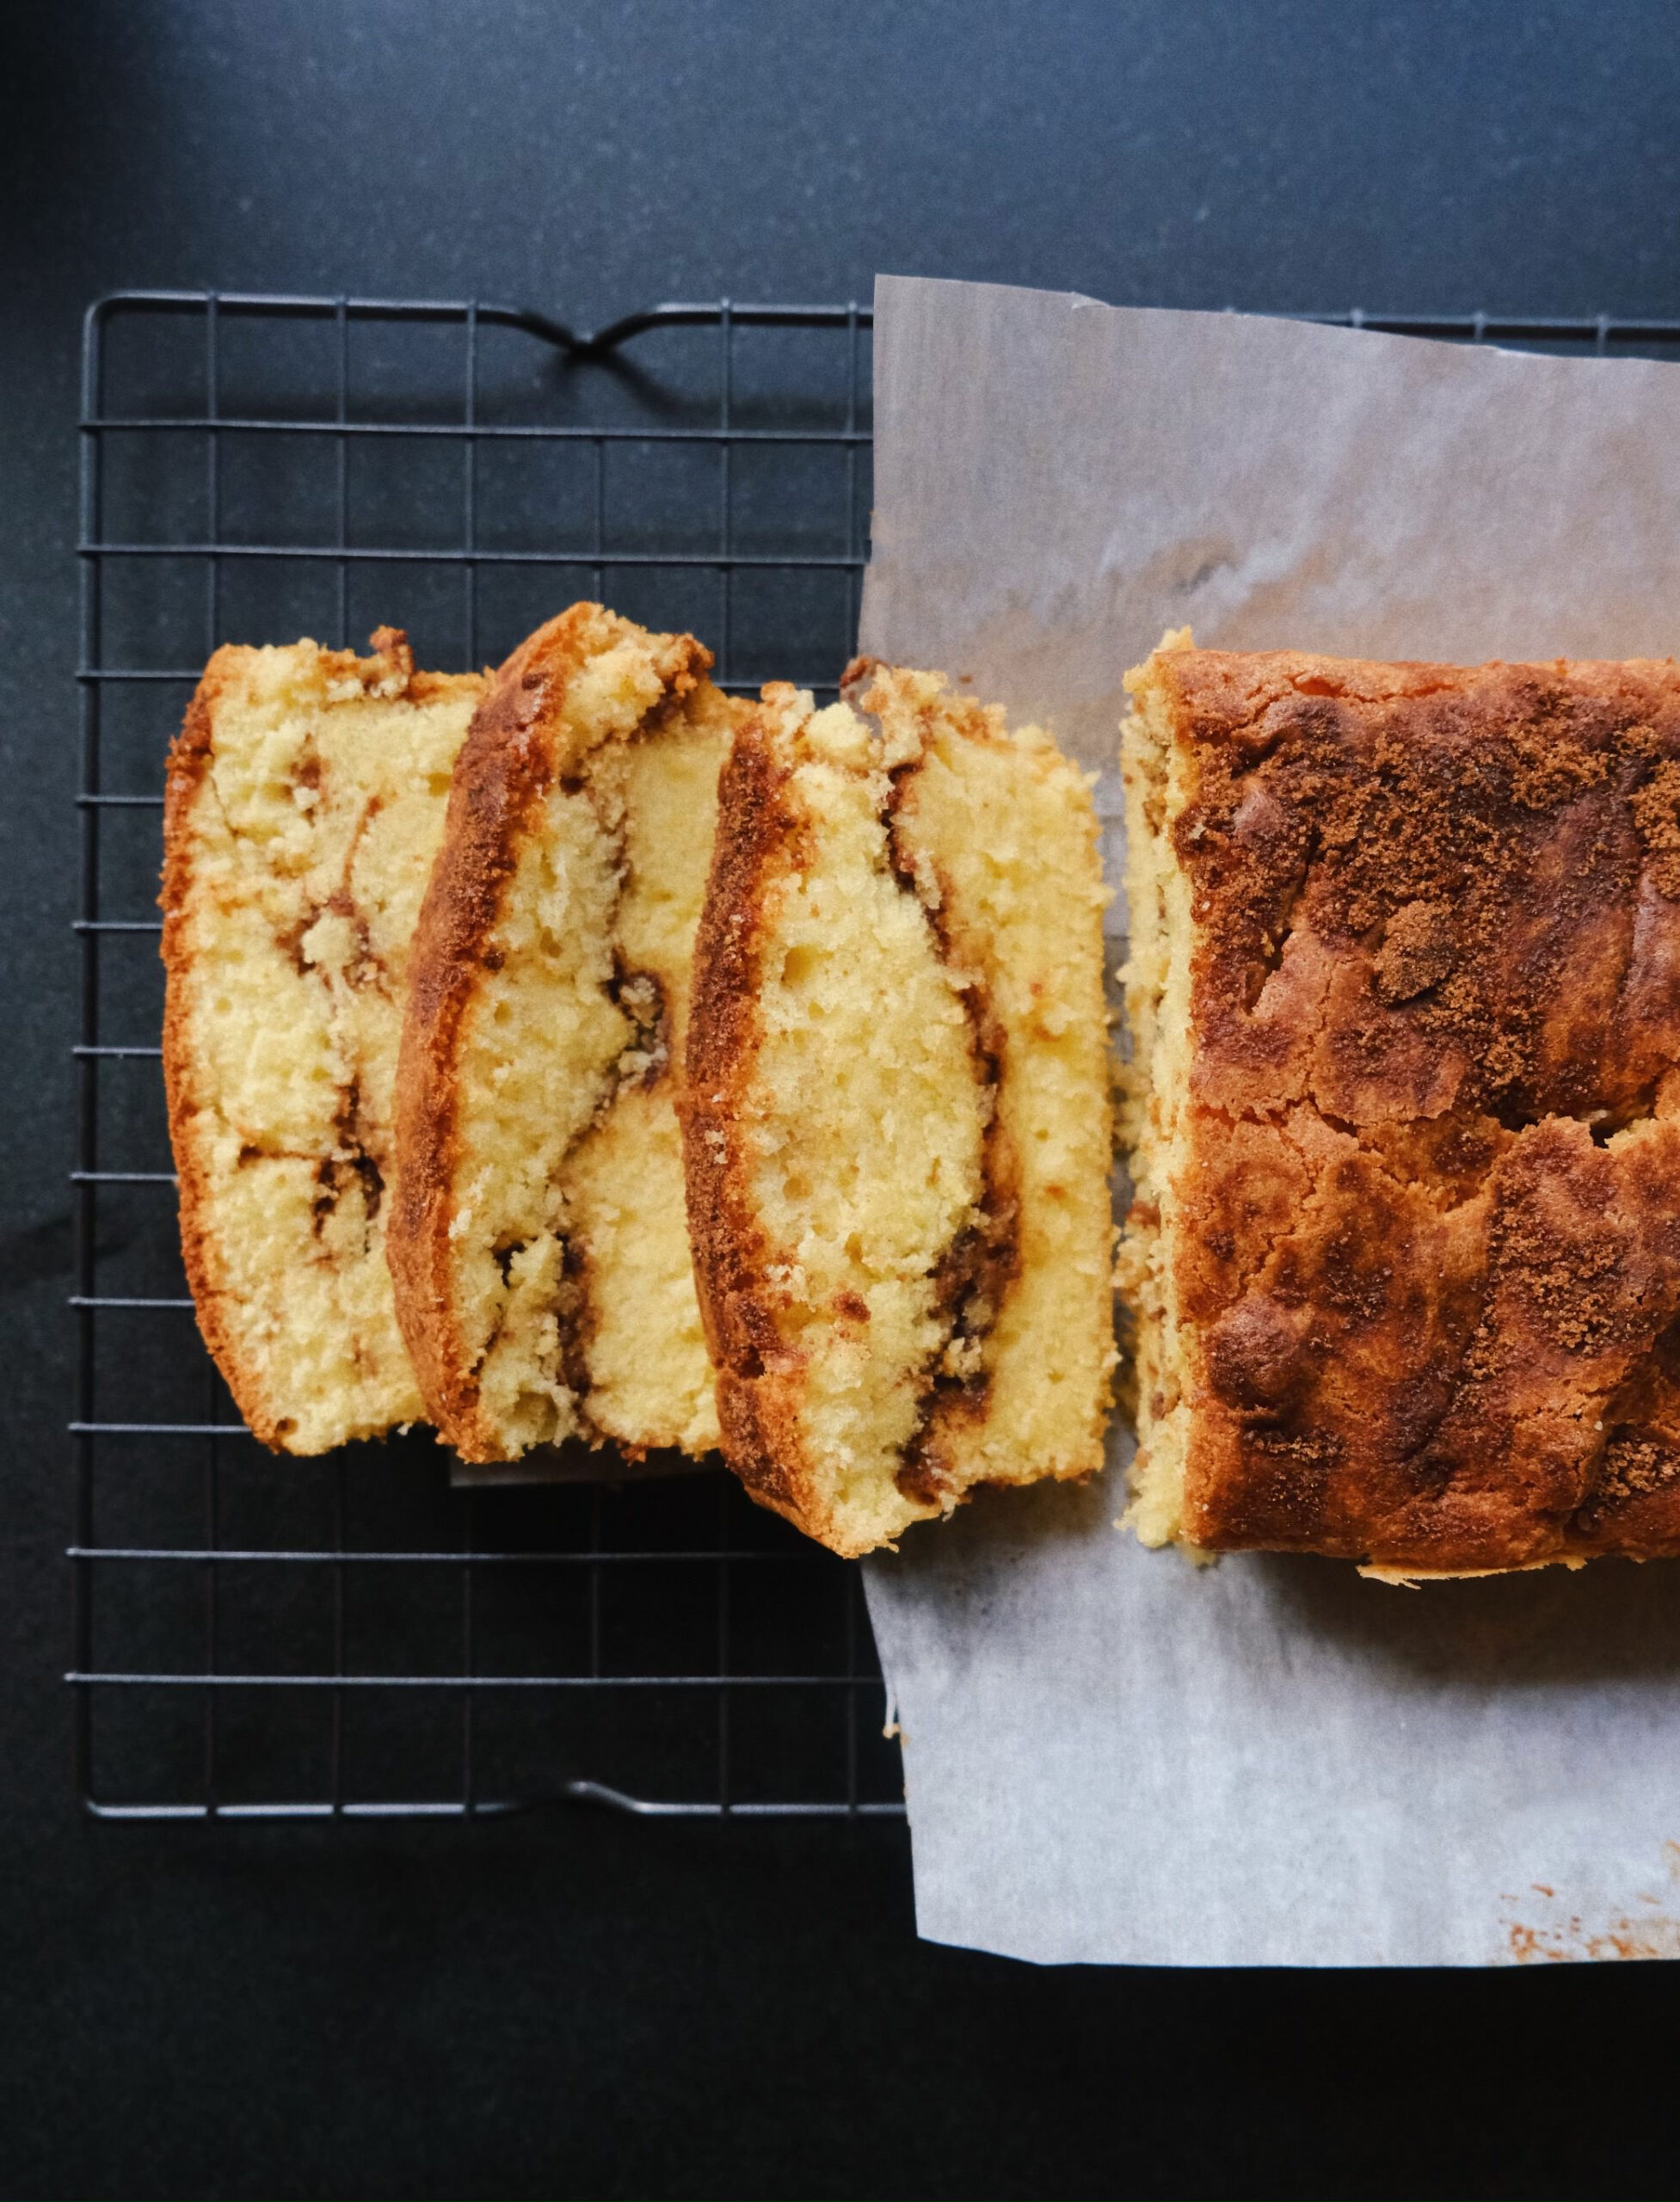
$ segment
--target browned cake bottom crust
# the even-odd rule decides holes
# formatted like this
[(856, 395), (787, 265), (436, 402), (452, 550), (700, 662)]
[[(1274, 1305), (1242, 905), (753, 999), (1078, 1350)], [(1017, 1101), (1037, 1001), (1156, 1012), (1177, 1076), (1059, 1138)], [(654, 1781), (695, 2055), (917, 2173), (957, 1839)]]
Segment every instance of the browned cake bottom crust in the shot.
[(1671, 662), (1450, 667), (1182, 650), (1157, 658), (1191, 769), (1170, 840), (1191, 889), (1191, 1062), (1171, 1261), (1192, 1381), (1182, 1534), (1202, 1547), (1294, 1548), (1356, 1558), (1403, 1572), (1491, 1571), (1615, 1552), (1643, 1558), (1680, 1553), (1680, 673)]

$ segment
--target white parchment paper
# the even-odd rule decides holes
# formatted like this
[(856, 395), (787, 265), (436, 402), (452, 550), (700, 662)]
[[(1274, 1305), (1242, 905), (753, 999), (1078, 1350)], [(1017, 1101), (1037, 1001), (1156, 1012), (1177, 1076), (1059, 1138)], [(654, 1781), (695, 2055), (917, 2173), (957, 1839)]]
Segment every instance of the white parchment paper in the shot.
[[(1400, 1591), (1314, 1559), (1243, 1554), (1203, 1571), (1117, 1532), (1129, 1442), (1117, 1425), (1106, 1473), (1086, 1489), (990, 1494), (867, 1565), (868, 1602), (903, 1736), (920, 1929), (926, 1936), (1040, 1960), (1200, 1965), (1467, 1964), (1680, 1955), (1680, 1571), (1617, 1564)], [(1020, 720), (1043, 720), (1102, 781), (1098, 806), (1112, 815), (1122, 676), (1169, 627), (1191, 623), (1203, 643), (1453, 661), (1671, 654), (1680, 644), (1680, 369), (1643, 361), (1542, 358), (1240, 317), (1112, 309), (1070, 295), (883, 278), (876, 299), (876, 514), (861, 646), (884, 657), (943, 668)], [(1105, 839), (1118, 883), (1118, 825)]]

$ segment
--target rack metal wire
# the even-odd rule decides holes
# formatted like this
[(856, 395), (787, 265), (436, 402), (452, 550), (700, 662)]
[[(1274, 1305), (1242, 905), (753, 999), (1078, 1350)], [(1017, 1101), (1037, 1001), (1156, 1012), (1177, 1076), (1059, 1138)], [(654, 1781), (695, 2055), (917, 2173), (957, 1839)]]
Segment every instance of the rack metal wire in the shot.
[[(851, 305), (663, 304), (586, 334), (539, 313), (474, 303), (129, 291), (99, 301), (86, 317), (81, 423), (81, 1017), (77, 1056), (73, 1661), (76, 1782), (89, 1811), (108, 1818), (482, 1815), (562, 1799), (664, 1816), (900, 1816), (902, 1784), (857, 1575), (749, 1504), (723, 1474), (587, 1485), (457, 1489), (435, 1445), (415, 1435), (310, 1461), (272, 1460), (250, 1441), (194, 1333), (176, 1245), (156, 1035), (162, 996), (154, 907), (163, 753), (201, 661), (219, 642), (317, 635), (343, 647), (383, 623), (407, 626), (421, 662), (445, 668), (498, 659), (547, 613), (583, 594), (711, 642), (726, 686), (790, 675), (828, 695), (854, 640), (871, 492), (870, 311)], [(1352, 313), (1302, 317), (1415, 335), (1604, 354), (1680, 351), (1680, 323)]]

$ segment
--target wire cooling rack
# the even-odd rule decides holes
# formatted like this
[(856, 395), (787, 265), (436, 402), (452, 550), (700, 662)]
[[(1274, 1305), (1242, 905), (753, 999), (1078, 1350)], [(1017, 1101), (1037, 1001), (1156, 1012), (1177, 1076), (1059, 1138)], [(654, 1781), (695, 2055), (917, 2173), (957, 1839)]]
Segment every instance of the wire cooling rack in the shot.
[(902, 1814), (902, 1780), (856, 1572), (752, 1506), (723, 1473), (572, 1485), (451, 1487), (447, 1455), (420, 1433), (315, 1461), (274, 1460), (249, 1439), (197, 1337), (179, 1258), (159, 1064), (157, 885), (164, 751), (206, 655), (224, 640), (362, 642), (378, 624), (406, 626), (420, 664), (446, 669), (497, 661), (543, 618), (581, 595), (707, 640), (730, 687), (787, 676), (831, 695), (854, 637), (869, 506), (869, 311), (857, 308), (664, 306), (584, 337), (540, 315), (470, 304), (127, 292), (100, 302), (87, 317), (82, 427), (82, 1011), (77, 1059), (74, 1629), (77, 1781), (102, 1817), (473, 1814), (564, 1797), (660, 1814)]
[[(902, 1787), (856, 1570), (818, 1551), (717, 1474), (579, 1485), (452, 1488), (441, 1449), (419, 1434), (308, 1462), (269, 1457), (249, 1438), (197, 1338), (179, 1258), (157, 1044), (162, 993), (156, 909), (163, 754), (205, 657), (224, 640), (362, 642), (381, 623), (407, 627), (419, 662), (443, 670), (496, 661), (555, 609), (587, 594), (658, 628), (690, 628), (714, 648), (723, 683), (746, 691), (774, 676), (830, 694), (854, 639), (870, 501), (870, 312), (857, 306), (662, 305), (587, 335), (540, 314), (478, 304), (127, 292), (100, 301), (87, 317), (82, 415), (81, 1019), (77, 1060), (73, 1703), (77, 1784), (90, 1811), (106, 1818), (470, 1815), (565, 1798), (662, 1815), (899, 1815)], [(1417, 335), (1600, 354), (1680, 350), (1680, 324), (1352, 314), (1308, 317)]]

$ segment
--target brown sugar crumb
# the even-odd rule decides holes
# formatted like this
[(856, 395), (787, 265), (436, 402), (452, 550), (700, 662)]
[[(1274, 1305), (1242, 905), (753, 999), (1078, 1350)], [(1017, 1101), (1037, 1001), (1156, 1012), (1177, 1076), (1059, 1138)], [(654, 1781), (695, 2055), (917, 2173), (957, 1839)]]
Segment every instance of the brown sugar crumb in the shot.
[(1387, 920), (1382, 946), (1374, 962), (1375, 987), (1382, 1000), (1392, 1005), (1411, 1000), (1435, 987), (1452, 971), (1455, 957), (1455, 943), (1449, 910), (1444, 903), (1421, 901), (1405, 904)]
[(1132, 1519), (1147, 1541), (1314, 1550), (1425, 1572), (1501, 1568), (1604, 1552), (1680, 1553), (1680, 673), (1671, 662), (1451, 667), (1198, 651), (1175, 637), (1128, 680), (1135, 704), (1124, 734), (1132, 936), (1128, 1002), (1145, 1096), (1123, 1273), (1139, 1326), (1140, 1450)]
[(1680, 761), (1665, 758), (1654, 765), (1648, 781), (1634, 791), (1633, 815), (1646, 853), (1648, 875), (1654, 888), (1668, 900), (1680, 900)]
[(1680, 1479), (1680, 1451), (1664, 1448), (1646, 1440), (1617, 1439), (1606, 1449), (1604, 1470), (1594, 1495), (1601, 1504), (1636, 1496), (1646, 1496)]

